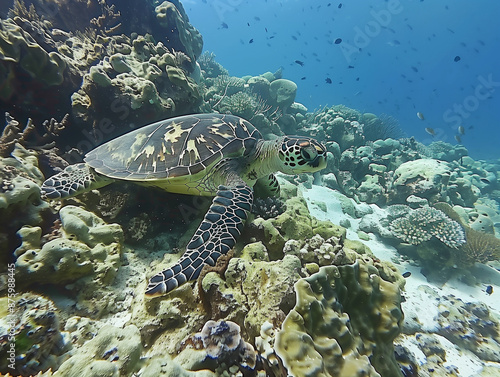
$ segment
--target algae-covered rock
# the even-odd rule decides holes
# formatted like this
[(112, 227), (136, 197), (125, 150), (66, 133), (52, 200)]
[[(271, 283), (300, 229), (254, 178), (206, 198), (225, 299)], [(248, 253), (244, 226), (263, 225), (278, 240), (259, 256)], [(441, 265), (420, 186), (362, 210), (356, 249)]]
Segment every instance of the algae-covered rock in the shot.
[(41, 228), (24, 226), (18, 233), (23, 242), (15, 252), (17, 257), (16, 266), (16, 272), (23, 279), (19, 279), (19, 285), (27, 285), (39, 282), (57, 284), (75, 281), (84, 276), (92, 276), (93, 280), (105, 284), (112, 282), (120, 263), (120, 255), (123, 242), (123, 232), (119, 224), (107, 224), (95, 215), (76, 206), (65, 206), (60, 211), (62, 226), (62, 237), (53, 239), (41, 246)]
[(121, 329), (108, 324), (101, 328), (96, 336), (79, 348), (77, 353), (64, 362), (54, 375), (54, 377), (107, 376), (116, 376), (129, 375), (138, 369), (138, 363), (142, 350), (141, 340), (139, 331), (136, 326), (131, 325)]
[(403, 376), (394, 357), (394, 350), (392, 342), (399, 333), (403, 316), (400, 306), (401, 299), (398, 285), (382, 279), (376, 267), (359, 260), (352, 265), (322, 267), (319, 272), (307, 278), (299, 280), (295, 286), (297, 297), (295, 306), (287, 316), (276, 339), (275, 348), (291, 376), (325, 376), (348, 377), (357, 375), (390, 377)]

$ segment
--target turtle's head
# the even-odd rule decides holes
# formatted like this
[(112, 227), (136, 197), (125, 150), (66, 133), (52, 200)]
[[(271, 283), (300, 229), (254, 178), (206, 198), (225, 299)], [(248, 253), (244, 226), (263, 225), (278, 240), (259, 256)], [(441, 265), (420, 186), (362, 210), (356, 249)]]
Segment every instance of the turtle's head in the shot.
[(326, 149), (321, 143), (311, 138), (299, 136), (286, 136), (282, 139), (282, 143), (278, 154), (282, 165), (281, 172), (288, 174), (298, 174), (306, 172), (315, 172), (324, 169), (326, 166)]

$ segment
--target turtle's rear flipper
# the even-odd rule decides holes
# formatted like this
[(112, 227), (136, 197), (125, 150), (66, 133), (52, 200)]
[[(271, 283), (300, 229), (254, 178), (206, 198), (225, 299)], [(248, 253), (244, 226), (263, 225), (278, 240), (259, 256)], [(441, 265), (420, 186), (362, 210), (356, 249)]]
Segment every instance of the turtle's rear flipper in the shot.
[(62, 199), (77, 195), (95, 189), (105, 186), (113, 182), (114, 180), (101, 175), (97, 173), (85, 163), (78, 163), (80, 164), (71, 165), (67, 167), (61, 172), (51, 177), (44, 182), (41, 187), (42, 193), (42, 198), (51, 199)]
[(210, 208), (188, 245), (186, 251), (177, 264), (157, 274), (150, 279), (145, 295), (156, 296), (164, 294), (174, 289), (187, 281), (197, 279), (204, 265), (214, 266), (218, 258), (229, 251), (235, 244), (240, 234), (253, 202), (253, 189), (241, 182), (243, 184), (232, 187), (222, 185), (218, 187), (217, 195), (214, 199)]

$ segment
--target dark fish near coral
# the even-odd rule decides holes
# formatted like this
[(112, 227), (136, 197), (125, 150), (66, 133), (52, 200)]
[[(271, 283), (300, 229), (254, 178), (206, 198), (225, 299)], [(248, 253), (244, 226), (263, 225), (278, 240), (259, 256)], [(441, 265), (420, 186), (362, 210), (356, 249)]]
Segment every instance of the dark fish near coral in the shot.
[(465, 133), (465, 128), (463, 126), (459, 126), (458, 128), (458, 132), (460, 135), (464, 135)]
[(432, 128), (427, 127), (426, 129), (425, 127), (425, 133), (426, 131), (429, 135), (434, 136), (436, 135), (436, 133), (434, 129)]
[(490, 285), (489, 284), (486, 288), (485, 292), (489, 295), (491, 295), (493, 292), (493, 287)]
[(457, 142), (460, 143), (462, 142), (460, 135), (455, 135), (454, 137)]
[(455, 55), (454, 62), (457, 62), (461, 60), (461, 57), (457, 55), (456, 57)]
[(332, 81), (328, 76), (325, 80), (326, 83), (328, 84), (332, 84)]
[(334, 42), (335, 44), (339, 44), (343, 41), (342, 40), (341, 38), (337, 38)]
[(491, 183), (490, 180), (489, 180), (486, 178), (480, 178), (480, 181), (486, 184), (490, 184)]
[(425, 119), (424, 115), (420, 112), (418, 112), (416, 113), (417, 117), (421, 120), (425, 120)]
[(302, 66), (304, 66), (304, 62), (299, 60), (295, 60), (294, 62), (299, 65)]
[(411, 276), (411, 272), (407, 271), (408, 272), (405, 272), (401, 275), (405, 278), (407, 278)]

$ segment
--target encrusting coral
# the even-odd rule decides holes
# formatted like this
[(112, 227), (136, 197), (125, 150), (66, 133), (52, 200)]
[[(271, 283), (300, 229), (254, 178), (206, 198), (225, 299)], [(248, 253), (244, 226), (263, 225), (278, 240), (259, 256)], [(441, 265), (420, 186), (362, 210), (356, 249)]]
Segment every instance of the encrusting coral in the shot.
[(402, 375), (395, 359), (392, 342), (399, 333), (403, 315), (400, 305), (401, 299), (399, 286), (383, 279), (375, 267), (359, 260), (352, 265), (322, 267), (319, 272), (299, 281), (295, 285), (297, 297), (295, 306), (286, 317), (276, 339), (275, 348), (291, 375), (296, 377), (307, 376), (324, 376), (349, 377), (354, 375), (394, 377)]
[(72, 282), (84, 276), (90, 276), (100, 284), (112, 283), (120, 263), (120, 255), (123, 242), (123, 232), (119, 224), (107, 224), (95, 215), (76, 206), (65, 206), (60, 211), (62, 226), (62, 236), (41, 245), (42, 228), (25, 226), (20, 229), (18, 233), (22, 240), (22, 245), (14, 252), (17, 257), (16, 266), (20, 286), (40, 282), (58, 284)]

